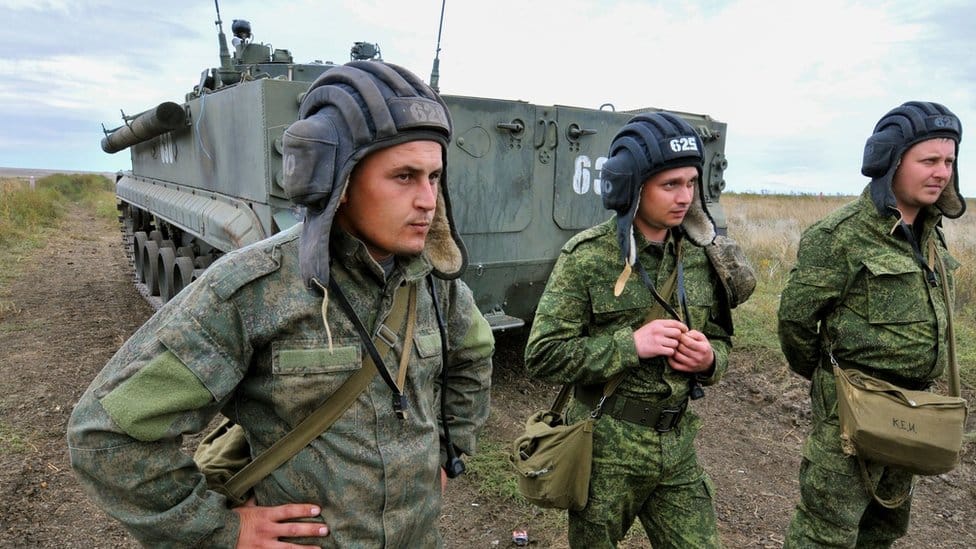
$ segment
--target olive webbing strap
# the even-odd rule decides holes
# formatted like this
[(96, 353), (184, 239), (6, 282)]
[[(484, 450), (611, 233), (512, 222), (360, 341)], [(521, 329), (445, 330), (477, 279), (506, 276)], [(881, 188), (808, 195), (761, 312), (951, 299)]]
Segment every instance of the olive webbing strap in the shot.
[[(313, 412), (288, 433), (255, 458), (225, 483), (224, 488), (233, 498), (241, 500), (252, 487), (291, 458), (329, 428), (349, 407), (366, 387), (377, 372), (377, 367), (369, 352), (363, 359), (362, 367), (353, 374)], [(413, 324), (416, 319), (416, 283), (410, 283), (408, 292), (403, 285), (396, 287), (391, 311), (372, 342), (364, 341), (365, 346), (375, 345), (375, 350), (384, 355), (393, 347), (381, 333), (384, 327), (394, 334), (399, 334), (405, 318), (409, 322), (407, 329), (408, 337), (404, 340), (399, 377), (404, 378), (412, 347)]]
[[(676, 259), (676, 266), (662, 287), (662, 293), (657, 292), (648, 274), (641, 263), (637, 262), (639, 272), (644, 284), (651, 292), (655, 299), (655, 303), (651, 308), (645, 318), (645, 323), (658, 319), (665, 318), (666, 314), (670, 315), (676, 320), (683, 321), (686, 325), (690, 325), (690, 319), (683, 319), (668, 301), (675, 291), (679, 279), (679, 275), (683, 275), (681, 247), (679, 242), (678, 245)], [(684, 302), (683, 280), (680, 285), (682, 290), (680, 300)]]
[(937, 254), (933, 235), (929, 241), (929, 253), (936, 258), (935, 265), (941, 279), (942, 290), (946, 307), (946, 313), (948, 344), (948, 391), (950, 396), (961, 397), (960, 373), (957, 360), (953, 322), (953, 305), (949, 291), (948, 274), (942, 257)]
[(888, 509), (894, 509), (899, 507), (905, 503), (912, 495), (916, 484), (916, 477), (912, 478), (909, 489), (903, 495), (887, 499), (881, 498), (876, 492), (863, 459), (860, 455), (856, 456), (864, 486), (875, 501), (879, 504)]
[[(412, 351), (414, 332), (417, 316), (417, 284), (410, 284), (410, 293), (407, 317), (407, 323), (403, 341), (403, 349), (401, 353), (399, 368), (397, 379), (397, 385), (402, 393), (405, 385), (407, 369)], [(396, 305), (396, 301), (394, 301), (394, 308)]]

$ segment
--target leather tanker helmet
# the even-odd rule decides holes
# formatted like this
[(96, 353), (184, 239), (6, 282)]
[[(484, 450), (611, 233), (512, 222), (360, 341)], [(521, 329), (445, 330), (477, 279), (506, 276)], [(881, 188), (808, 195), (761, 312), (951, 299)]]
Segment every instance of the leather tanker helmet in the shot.
[(956, 159), (950, 181), (935, 204), (945, 217), (958, 218), (966, 211), (966, 203), (959, 191), (958, 160), (958, 151), (962, 136), (961, 121), (948, 109), (939, 103), (916, 101), (909, 101), (893, 109), (883, 116), (876, 125), (872, 134), (866, 141), (861, 171), (863, 175), (872, 178), (870, 185), (871, 198), (882, 215), (897, 215), (896, 203), (892, 188), (893, 177), (905, 152), (915, 144), (931, 139), (944, 138), (952, 140), (955, 144)]
[(452, 124), (449, 112), (441, 97), (413, 73), (396, 65), (379, 61), (354, 61), (325, 72), (312, 84), (301, 102), (298, 120), (289, 126), (283, 135), (283, 187), (290, 200), (306, 209), (300, 244), (300, 266), (306, 287), (326, 287), (329, 279), (329, 238), (334, 218), (354, 167), (370, 153), (410, 141), (429, 140), (441, 144), (443, 167), (438, 193), (436, 209), (423, 252), (432, 265), (436, 276), (447, 280), (462, 275), (467, 260), (465, 249), (452, 217), (447, 184), (447, 149), (452, 133)]
[(716, 238), (715, 224), (701, 201), (704, 145), (694, 128), (681, 118), (668, 112), (638, 114), (618, 131), (611, 143), (607, 160), (602, 167), (601, 178), (603, 182), (602, 196), (604, 207), (617, 213), (617, 236), (625, 269), (636, 264), (636, 246), (633, 229), (633, 221), (637, 211), (643, 185), (650, 177), (664, 170), (688, 166), (695, 167), (698, 173), (698, 182), (692, 203), (682, 225), (686, 236), (699, 246), (706, 246)]

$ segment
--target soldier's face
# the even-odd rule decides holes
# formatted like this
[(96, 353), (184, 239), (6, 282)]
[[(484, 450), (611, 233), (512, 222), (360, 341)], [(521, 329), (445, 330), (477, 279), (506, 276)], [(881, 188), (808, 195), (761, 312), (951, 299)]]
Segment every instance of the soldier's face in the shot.
[(640, 201), (633, 225), (648, 239), (655, 241), (663, 241), (669, 228), (680, 225), (688, 211), (694, 197), (694, 191), (698, 181), (698, 170), (693, 167), (679, 167), (659, 172), (648, 179), (641, 190)]
[(435, 211), (442, 168), (442, 147), (436, 141), (413, 141), (373, 152), (358, 163), (351, 176), (347, 190), (337, 212), (337, 222), (346, 232), (363, 241), (372, 257), (377, 260), (387, 258), (392, 254), (403, 255), (416, 255), (422, 252)]
[(951, 179), (955, 160), (955, 144), (951, 139), (939, 138), (917, 143), (904, 153), (893, 180), (892, 189), (899, 209), (904, 216), (914, 218), (914, 214), (921, 208), (935, 203)]

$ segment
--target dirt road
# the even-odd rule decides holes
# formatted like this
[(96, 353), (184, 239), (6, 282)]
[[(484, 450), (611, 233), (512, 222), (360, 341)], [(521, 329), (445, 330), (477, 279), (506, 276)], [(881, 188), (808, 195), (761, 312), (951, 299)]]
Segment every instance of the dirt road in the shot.
[[(0, 292), (0, 547), (85, 548), (136, 547), (119, 526), (88, 501), (69, 468), (63, 433), (73, 404), (115, 349), (153, 312), (130, 283), (130, 274), (115, 226), (75, 209), (58, 237), (16, 267), (20, 274)], [(715, 482), (720, 527), (726, 548), (779, 547), (797, 496), (796, 474), (800, 444), (809, 424), (805, 383), (779, 369), (761, 374), (750, 369), (752, 358), (740, 352), (735, 354), (729, 376), (694, 405), (707, 424), (699, 439), (702, 459)], [(565, 547), (562, 514), (546, 512), (480, 494), (477, 484), (485, 479), (472, 475), (450, 484), (442, 522), (447, 547), (471, 548), (509, 546), (514, 528), (526, 528), (536, 547)], [(972, 447), (962, 466), (948, 475), (922, 478), (916, 491), (912, 531), (898, 548), (976, 547), (976, 451)], [(494, 378), (492, 415), (484, 439), (498, 448), (515, 436), (528, 412), (545, 405), (555, 393), (554, 387), (528, 381), (521, 374), (521, 337), (508, 335), (500, 338)], [(626, 547), (648, 547), (637, 529)]]

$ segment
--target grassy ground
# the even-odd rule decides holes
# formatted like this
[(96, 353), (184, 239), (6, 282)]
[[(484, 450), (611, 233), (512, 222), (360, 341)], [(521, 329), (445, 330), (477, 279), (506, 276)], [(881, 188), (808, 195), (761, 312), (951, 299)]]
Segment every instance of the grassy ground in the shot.
[(15, 272), (17, 263), (31, 250), (42, 245), (49, 233), (57, 228), (64, 211), (64, 205), (69, 202), (79, 203), (96, 211), (99, 216), (111, 219), (116, 215), (113, 183), (101, 175), (54, 174), (37, 180), (33, 191), (26, 180), (15, 178), (0, 178), (0, 257), (4, 258), (3, 265), (14, 267), (0, 269), (0, 284)]
[[(8, 293), (7, 283), (18, 271), (18, 264), (30, 251), (43, 245), (46, 240), (59, 226), (67, 203), (74, 202), (96, 211), (98, 216), (111, 219), (116, 215), (113, 183), (108, 179), (100, 175), (54, 174), (36, 180), (34, 190), (30, 189), (28, 180), (15, 178), (0, 178), (0, 267), (0, 318), (18, 313), (18, 306)], [(15, 450), (24, 449), (26, 437), (0, 420), (0, 445)]]

